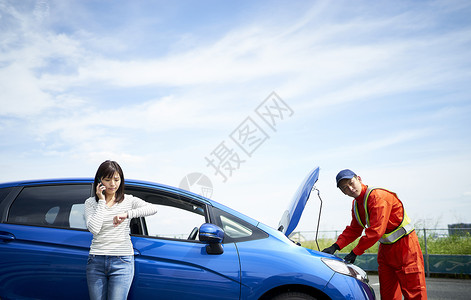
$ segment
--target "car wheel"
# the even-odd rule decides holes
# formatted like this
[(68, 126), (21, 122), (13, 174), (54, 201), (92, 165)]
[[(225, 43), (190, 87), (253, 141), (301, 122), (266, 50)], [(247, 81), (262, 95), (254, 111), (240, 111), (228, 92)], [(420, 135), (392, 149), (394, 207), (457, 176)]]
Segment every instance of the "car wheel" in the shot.
[(288, 292), (286, 293), (280, 294), (272, 298), (271, 300), (314, 300), (317, 299), (307, 294), (299, 292)]
[(199, 231), (198, 227), (194, 227), (188, 238), (188, 240), (195, 240), (198, 232)]

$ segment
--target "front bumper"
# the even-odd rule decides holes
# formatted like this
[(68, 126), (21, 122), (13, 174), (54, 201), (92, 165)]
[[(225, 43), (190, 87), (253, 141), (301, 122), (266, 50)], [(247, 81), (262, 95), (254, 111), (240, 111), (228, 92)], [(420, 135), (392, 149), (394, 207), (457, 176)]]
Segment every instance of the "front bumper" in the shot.
[[(375, 292), (369, 284), (369, 279), (367, 274), (364, 270), (357, 266), (346, 262), (338, 258), (331, 258), (325, 257), (320, 259), (335, 273), (324, 290), (329, 295), (333, 292), (334, 297), (331, 296), (332, 299), (355, 299), (369, 299), (367, 300), (375, 299)], [(335, 295), (335, 290), (338, 290), (339, 295)]]

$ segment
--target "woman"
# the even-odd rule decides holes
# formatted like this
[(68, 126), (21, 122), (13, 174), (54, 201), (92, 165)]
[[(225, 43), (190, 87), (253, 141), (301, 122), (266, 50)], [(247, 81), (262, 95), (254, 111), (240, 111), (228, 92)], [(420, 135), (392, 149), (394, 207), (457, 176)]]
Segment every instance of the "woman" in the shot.
[(124, 194), (124, 178), (122, 169), (117, 162), (107, 160), (100, 165), (95, 176), (93, 187), (96, 195), (85, 200), (85, 217), (88, 230), (93, 234), (87, 265), (87, 280), (89, 292), (91, 299), (126, 299), (134, 276), (134, 253), (130, 235), (129, 223), (131, 219), (151, 215), (157, 213), (157, 206), (146, 202), (134, 196)]

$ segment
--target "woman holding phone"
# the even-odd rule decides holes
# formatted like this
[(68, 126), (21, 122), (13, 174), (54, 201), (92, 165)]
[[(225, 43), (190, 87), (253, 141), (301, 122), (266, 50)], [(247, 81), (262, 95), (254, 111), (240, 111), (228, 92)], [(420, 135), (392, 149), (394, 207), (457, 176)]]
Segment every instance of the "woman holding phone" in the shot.
[(95, 175), (93, 187), (96, 196), (88, 198), (85, 202), (85, 216), (87, 228), (93, 235), (87, 265), (87, 281), (90, 299), (114, 299), (126, 299), (130, 289), (134, 275), (134, 251), (130, 236), (130, 219), (151, 215), (157, 213), (157, 206), (131, 195), (124, 195), (124, 177), (122, 169), (117, 162), (108, 160), (100, 165)]

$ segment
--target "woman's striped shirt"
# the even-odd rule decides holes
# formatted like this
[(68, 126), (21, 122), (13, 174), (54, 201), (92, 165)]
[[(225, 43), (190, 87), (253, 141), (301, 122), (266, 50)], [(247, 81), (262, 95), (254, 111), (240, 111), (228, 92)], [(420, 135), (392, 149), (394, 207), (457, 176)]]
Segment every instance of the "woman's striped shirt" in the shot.
[[(85, 202), (85, 219), (88, 230), (93, 234), (93, 238), (90, 249), (90, 254), (97, 255), (122, 256), (130, 255), (134, 254), (133, 248), (130, 237), (130, 219), (152, 215), (157, 212), (157, 206), (131, 195), (125, 195), (124, 199), (121, 203), (116, 203), (111, 207), (107, 206), (105, 200), (96, 201), (95, 197), (88, 198)], [(128, 218), (119, 225), (114, 228), (113, 221), (114, 216), (127, 212)]]

